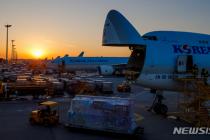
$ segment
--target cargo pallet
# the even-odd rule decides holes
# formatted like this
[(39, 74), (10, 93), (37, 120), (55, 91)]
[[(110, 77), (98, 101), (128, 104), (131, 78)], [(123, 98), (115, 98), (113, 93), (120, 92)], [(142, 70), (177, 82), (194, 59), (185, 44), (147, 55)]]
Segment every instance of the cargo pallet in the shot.
[[(184, 92), (183, 90), (183, 95), (178, 95), (178, 102), (177, 104), (178, 110), (179, 111), (172, 114), (174, 115), (180, 119), (185, 121), (195, 126), (206, 127), (210, 127), (210, 106), (204, 106), (205, 102), (209, 101), (210, 99), (210, 86), (204, 84), (204, 80), (201, 78), (178, 78), (177, 80), (180, 82), (182, 82), (184, 87), (183, 86)], [(189, 89), (190, 87), (190, 91)]]
[(18, 90), (16, 91), (23, 90), (32, 91), (41, 90), (45, 91), (46, 95), (53, 95), (54, 93), (53, 87), (50, 83), (46, 82), (47, 83), (43, 83), (29, 82), (29, 81), (26, 83), (8, 83), (7, 88), (10, 92), (10, 93), (15, 91)]
[(71, 103), (70, 108), (68, 111), (68, 118), (66, 121), (66, 127), (80, 129), (92, 130), (95, 131), (112, 133), (129, 135), (140, 136), (143, 134), (144, 130), (140, 125), (140, 124), (143, 119), (143, 117), (139, 114), (135, 114), (133, 108), (133, 102), (134, 101), (129, 98), (110, 97), (102, 96), (77, 95), (72, 99)]

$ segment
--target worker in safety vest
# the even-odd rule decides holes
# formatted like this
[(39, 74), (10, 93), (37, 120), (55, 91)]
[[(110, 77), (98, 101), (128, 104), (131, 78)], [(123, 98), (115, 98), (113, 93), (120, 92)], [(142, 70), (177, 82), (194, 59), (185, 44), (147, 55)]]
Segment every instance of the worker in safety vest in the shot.
[(195, 79), (198, 75), (198, 70), (199, 72), (198, 67), (196, 64), (194, 64), (192, 70), (192, 72)]

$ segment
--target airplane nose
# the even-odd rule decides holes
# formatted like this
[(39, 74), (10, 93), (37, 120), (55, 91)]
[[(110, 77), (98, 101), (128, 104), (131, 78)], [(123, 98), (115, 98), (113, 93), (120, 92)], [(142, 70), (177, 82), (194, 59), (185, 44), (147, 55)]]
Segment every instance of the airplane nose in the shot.
[(129, 46), (133, 45), (137, 46), (141, 45), (145, 45), (145, 43), (142, 37), (141, 36), (133, 26), (122, 14), (115, 10), (111, 10), (108, 14), (105, 21), (103, 33), (103, 37), (102, 42), (103, 46)]

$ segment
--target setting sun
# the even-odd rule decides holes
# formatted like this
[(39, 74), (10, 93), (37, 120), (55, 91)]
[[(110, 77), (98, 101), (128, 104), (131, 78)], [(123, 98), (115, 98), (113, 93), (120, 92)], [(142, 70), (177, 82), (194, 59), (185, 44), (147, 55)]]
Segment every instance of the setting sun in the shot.
[(43, 55), (43, 51), (41, 50), (35, 50), (32, 52), (34, 57), (37, 58), (41, 58)]

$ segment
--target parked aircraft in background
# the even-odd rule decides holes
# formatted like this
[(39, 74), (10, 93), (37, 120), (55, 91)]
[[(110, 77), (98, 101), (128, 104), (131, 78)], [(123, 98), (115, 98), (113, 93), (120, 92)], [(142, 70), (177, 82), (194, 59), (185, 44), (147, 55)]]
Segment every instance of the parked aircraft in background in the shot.
[(98, 74), (105, 75), (122, 74), (126, 67), (127, 61), (128, 63), (128, 58), (126, 57), (84, 57), (84, 52), (82, 52), (77, 56), (79, 57), (71, 57), (67, 55), (66, 55), (63, 57), (58, 57), (50, 62), (49, 64), (48, 62), (47, 68), (54, 69), (59, 69), (59, 67), (63, 67), (65, 71), (69, 72), (82, 71), (97, 71), (100, 73)]

